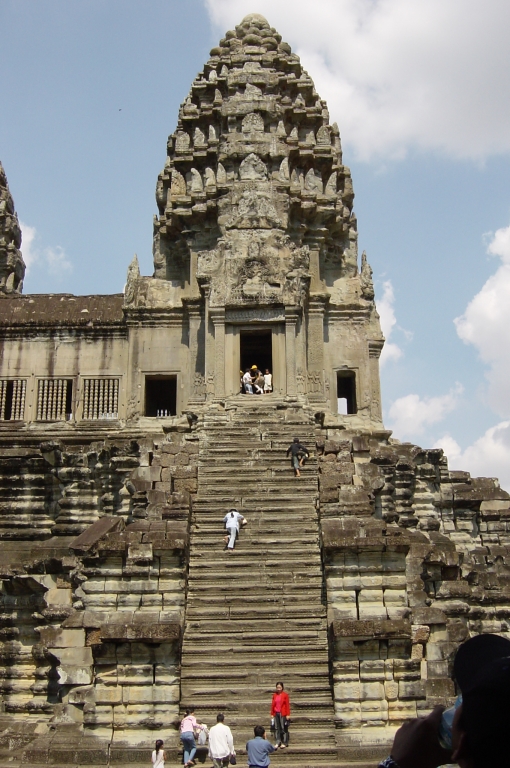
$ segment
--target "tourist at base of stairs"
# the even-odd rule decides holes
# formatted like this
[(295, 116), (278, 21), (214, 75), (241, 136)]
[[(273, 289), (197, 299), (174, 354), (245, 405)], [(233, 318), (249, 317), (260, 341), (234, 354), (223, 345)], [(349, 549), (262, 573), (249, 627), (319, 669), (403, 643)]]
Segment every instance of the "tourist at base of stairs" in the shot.
[(223, 519), (224, 524), (228, 534), (225, 538), (226, 545), (226, 549), (230, 551), (234, 551), (235, 542), (239, 532), (239, 526), (248, 523), (245, 517), (235, 508), (231, 508), (227, 514)]
[(309, 458), (309, 452), (304, 445), (301, 444), (298, 437), (294, 437), (293, 441), (287, 450), (286, 455), (290, 453), (295, 476), (300, 478), (300, 468), (303, 466), (305, 458)]
[(153, 768), (164, 768), (166, 756), (163, 748), (164, 744), (162, 740), (158, 739), (155, 744), (155, 748), (152, 753), (151, 761), (152, 761)]
[(198, 723), (194, 715), (194, 708), (185, 709), (185, 716), (182, 720), (180, 726), (180, 739), (183, 745), (183, 763), (185, 768), (195, 765), (194, 759), (196, 752), (195, 731), (200, 731), (206, 728), (205, 724)]
[(271, 709), (271, 717), (274, 724), (274, 729), (276, 741), (276, 748), (287, 748), (289, 740), (290, 701), (288, 693), (284, 691), (284, 684), (280, 681), (276, 683), (276, 689), (272, 696)]
[(217, 723), (209, 730), (209, 755), (212, 760), (214, 768), (225, 768), (229, 765), (231, 755), (235, 755), (235, 752), (232, 733), (230, 728), (224, 724), (224, 715), (218, 712), (217, 719)]
[(246, 747), (248, 758), (248, 764), (249, 768), (267, 768), (270, 764), (269, 754), (277, 750), (266, 738), (265, 728), (258, 724), (254, 729), (254, 738), (247, 742)]

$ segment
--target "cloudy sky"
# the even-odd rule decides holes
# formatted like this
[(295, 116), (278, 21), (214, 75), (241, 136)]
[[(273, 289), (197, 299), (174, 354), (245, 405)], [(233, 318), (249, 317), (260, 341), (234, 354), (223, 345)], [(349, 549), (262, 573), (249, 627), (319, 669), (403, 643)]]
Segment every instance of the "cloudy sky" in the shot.
[(352, 167), (361, 250), (365, 249), (374, 271), (377, 301), (387, 341), (381, 369), (385, 422), (397, 439), (446, 448), (452, 469), (468, 469), (473, 475), (497, 475), (510, 490), (510, 45), (510, 5), (507, 0), (309, 0), (88, 0), (85, 4), (58, 0), (0, 0), (2, 99), (0, 153), (23, 228), (23, 253), (29, 267), (24, 292), (112, 293), (121, 291), (132, 254), (138, 253), (143, 273), (150, 275), (155, 183), (165, 158), (167, 135), (174, 130), (178, 107), (218, 39), (250, 12), (261, 12), (300, 56), (341, 130), (345, 162)]

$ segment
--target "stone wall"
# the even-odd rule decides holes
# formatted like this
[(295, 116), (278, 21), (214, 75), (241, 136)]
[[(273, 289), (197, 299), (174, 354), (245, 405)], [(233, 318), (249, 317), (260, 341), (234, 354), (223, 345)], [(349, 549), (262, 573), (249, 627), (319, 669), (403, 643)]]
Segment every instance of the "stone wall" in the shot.
[[(153, 741), (153, 732), (178, 720), (180, 692), (180, 647), (184, 622), (190, 511), (197, 484), (198, 438), (189, 433), (173, 432), (164, 437), (94, 441), (82, 439), (77, 445), (55, 440), (41, 443), (39, 447), (12, 449), (14, 455), (3, 459), (0, 487), (8, 488), (7, 476), (14, 468), (19, 479), (31, 471), (30, 482), (13, 490), (4, 507), (13, 515), (12, 501), (18, 492), (18, 513), (26, 526), (9, 530), (9, 519), (4, 517), (0, 535), (4, 539), (1, 562), (0, 675), (3, 700), (0, 718), (5, 720), (4, 744), (31, 743), (23, 759), (30, 761), (34, 737), (44, 738), (40, 745), (48, 760), (77, 759), (62, 742), (62, 732), (74, 728), (76, 747), (90, 758), (91, 737), (111, 745), (110, 754), (122, 761), (125, 749)], [(45, 526), (39, 524), (44, 510)]]
[(510, 633), (510, 570), (505, 563), (509, 553), (510, 496), (491, 478), (471, 478), (468, 473), (448, 471), (447, 461), (441, 450), (424, 450), (416, 446), (328, 430), (328, 438), (319, 442), (319, 486), (321, 524), (330, 629), (335, 702), (340, 744), (347, 746), (388, 742), (396, 726), (438, 704), (449, 705), (455, 692), (451, 678), (453, 658), (459, 643), (478, 632)]

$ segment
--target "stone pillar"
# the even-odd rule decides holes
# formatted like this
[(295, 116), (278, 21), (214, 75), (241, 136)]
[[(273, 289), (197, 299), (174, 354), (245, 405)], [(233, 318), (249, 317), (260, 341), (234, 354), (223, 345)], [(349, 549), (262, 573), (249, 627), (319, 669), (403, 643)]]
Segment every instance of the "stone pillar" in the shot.
[(384, 343), (382, 340), (371, 340), (369, 343), (369, 364), (370, 386), (370, 417), (372, 421), (378, 422), (382, 423), (382, 412), (380, 386), (379, 367), (379, 359)]
[(297, 395), (296, 376), (296, 327), (300, 311), (298, 307), (285, 307), (285, 332), (286, 354), (286, 390), (288, 395)]
[(210, 288), (209, 284), (203, 284), (202, 287), (205, 300), (204, 323), (204, 346), (205, 352), (204, 371), (206, 398), (209, 399), (214, 396), (215, 390), (215, 381), (214, 338), (211, 326), (211, 321), (209, 304), (210, 298)]
[(202, 320), (202, 302), (199, 300), (190, 300), (186, 302), (188, 314), (189, 332), (189, 382), (188, 403), (198, 403), (204, 401), (205, 391), (204, 350), (204, 339), (200, 339), (200, 328)]
[(310, 400), (321, 402), (325, 400), (324, 389), (324, 318), (325, 306), (328, 296), (322, 295), (310, 296), (308, 311), (308, 336), (307, 340), (308, 352), (307, 358), (308, 366), (308, 396)]
[(225, 397), (225, 308), (216, 308), (210, 310), (210, 314), (214, 327), (214, 393), (216, 397)]

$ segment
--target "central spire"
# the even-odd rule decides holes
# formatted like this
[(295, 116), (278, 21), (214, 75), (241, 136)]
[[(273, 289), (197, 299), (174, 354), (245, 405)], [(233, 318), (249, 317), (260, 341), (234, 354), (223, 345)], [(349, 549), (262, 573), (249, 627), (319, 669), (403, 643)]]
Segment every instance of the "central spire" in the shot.
[[(250, 13), (211, 50), (211, 57), (192, 85), (191, 91), (181, 107), (176, 132), (169, 137), (167, 162), (156, 187), (159, 216), (155, 222), (154, 255), (155, 277), (168, 280), (194, 291), (193, 281), (192, 254), (211, 250), (234, 239), (234, 231), (252, 231), (251, 239), (263, 249), (269, 239), (285, 236), (293, 247), (313, 246), (321, 251), (327, 263), (325, 269), (336, 276), (354, 276), (357, 272), (357, 245), (356, 222), (352, 213), (353, 191), (349, 169), (343, 166), (339, 132), (336, 124), (330, 125), (326, 102), (320, 99), (313, 82), (290, 47), (262, 15)], [(246, 250), (238, 237), (239, 255)]]

